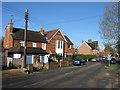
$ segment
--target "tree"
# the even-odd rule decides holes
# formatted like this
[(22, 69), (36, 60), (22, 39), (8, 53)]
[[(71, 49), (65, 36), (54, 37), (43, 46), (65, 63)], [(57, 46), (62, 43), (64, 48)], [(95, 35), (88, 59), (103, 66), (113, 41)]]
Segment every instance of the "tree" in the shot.
[(115, 48), (111, 46), (113, 45), (109, 43), (105, 44), (104, 43), (105, 49), (105, 54), (107, 57), (109, 53), (111, 56), (115, 56), (116, 52)]
[(120, 19), (120, 14), (119, 16), (118, 11), (120, 8), (119, 9), (120, 4), (119, 6), (118, 2), (113, 2), (108, 5), (106, 5), (105, 10), (103, 17), (100, 18), (99, 25), (99, 32), (104, 41), (104, 42), (113, 44), (113, 45), (117, 44), (118, 38), (119, 27), (118, 22), (119, 24), (118, 20), (119, 21), (118, 19)]
[(0, 40), (0, 48), (3, 48), (3, 45), (4, 37), (1, 37)]
[(74, 45), (73, 52), (75, 54), (77, 54), (78, 48), (78, 46), (76, 45)]

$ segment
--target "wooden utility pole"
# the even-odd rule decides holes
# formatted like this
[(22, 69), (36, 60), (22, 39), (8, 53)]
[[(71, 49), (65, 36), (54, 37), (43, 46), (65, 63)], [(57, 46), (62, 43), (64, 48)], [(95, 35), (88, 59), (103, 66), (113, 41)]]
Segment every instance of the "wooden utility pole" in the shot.
[(27, 28), (28, 16), (28, 9), (26, 9), (25, 16), (25, 25), (24, 38), (24, 66), (22, 67), (26, 68), (26, 54), (27, 42)]

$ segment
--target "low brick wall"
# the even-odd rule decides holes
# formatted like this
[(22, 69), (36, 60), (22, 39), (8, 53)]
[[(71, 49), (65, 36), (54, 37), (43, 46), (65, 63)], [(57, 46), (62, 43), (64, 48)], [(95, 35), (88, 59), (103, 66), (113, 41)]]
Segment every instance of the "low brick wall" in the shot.
[[(60, 63), (59, 62), (51, 62), (51, 63), (49, 63), (49, 69), (61, 68), (60, 67), (68, 67), (68, 66), (72, 66), (73, 64), (72, 64), (72, 61), (61, 61)], [(61, 64), (60, 64), (61, 63)]]

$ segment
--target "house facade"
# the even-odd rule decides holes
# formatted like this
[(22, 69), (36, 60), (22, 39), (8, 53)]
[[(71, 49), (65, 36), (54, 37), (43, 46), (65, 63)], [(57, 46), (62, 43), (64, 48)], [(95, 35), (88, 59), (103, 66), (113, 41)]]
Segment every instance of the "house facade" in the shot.
[[(46, 51), (46, 43), (48, 43), (46, 37), (41, 34), (41, 32), (38, 32), (27, 30), (27, 41), (26, 56), (26, 63), (29, 64), (33, 64), (33, 66), (39, 66), (41, 62), (42, 63), (48, 63), (48, 58), (47, 58), (49, 53), (47, 52)], [(25, 45), (24, 40), (24, 29), (16, 28), (13, 27), (13, 24), (11, 19), (7, 26), (5, 30), (5, 37), (4, 42), (5, 56), (4, 65), (8, 65), (10, 63), (7, 60), (8, 56), (10, 58), (23, 58), (24, 56), (24, 43)]]
[[(25, 61), (29, 64), (32, 64), (36, 67), (41, 65), (41, 63), (44, 63), (48, 64), (48, 58), (50, 57), (58, 54), (64, 56), (62, 57), (67, 57), (69, 55), (73, 55), (73, 44), (68, 37), (63, 35), (60, 29), (50, 30), (52, 31), (46, 31), (46, 33), (42, 27), (40, 30), (41, 31), (35, 31), (27, 30), (27, 44), (26, 53), (27, 53), (26, 57), (27, 61)], [(11, 58), (24, 58), (24, 31), (26, 30), (19, 28), (15, 28), (14, 29), (13, 24), (11, 19), (10, 21), (6, 27), (5, 32), (4, 46), (5, 52), (5, 56), (4, 65), (8, 65), (9, 62), (7, 61), (8, 57)]]
[(43, 28), (41, 28), (41, 33), (43, 33), (43, 35), (47, 37), (48, 42), (46, 46), (46, 51), (49, 52), (50, 56), (53, 56), (58, 54), (61, 55), (66, 58), (68, 55), (71, 55), (72, 57), (73, 53), (73, 44), (67, 36), (63, 35), (60, 29), (58, 29), (47, 31), (45, 32)]
[(91, 54), (97, 55), (99, 52), (99, 48), (98, 41), (93, 41), (90, 39), (89, 38), (88, 42), (84, 41), (82, 41), (82, 45), (81, 43), (80, 47), (78, 47), (78, 54), (86, 54), (84, 55), (88, 54), (93, 55)]

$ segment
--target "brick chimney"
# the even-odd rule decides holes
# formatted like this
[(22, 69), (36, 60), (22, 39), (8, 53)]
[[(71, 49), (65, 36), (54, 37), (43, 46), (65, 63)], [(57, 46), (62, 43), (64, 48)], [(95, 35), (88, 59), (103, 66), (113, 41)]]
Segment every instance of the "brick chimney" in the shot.
[(45, 35), (44, 34), (44, 28), (41, 28), (40, 30), (41, 34)]
[(92, 41), (92, 39), (90, 39), (89, 38), (88, 43), (91, 43)]
[(82, 39), (82, 44), (84, 42)]
[(7, 30), (11, 33), (13, 33), (13, 26), (12, 19), (11, 19), (7, 26)]

